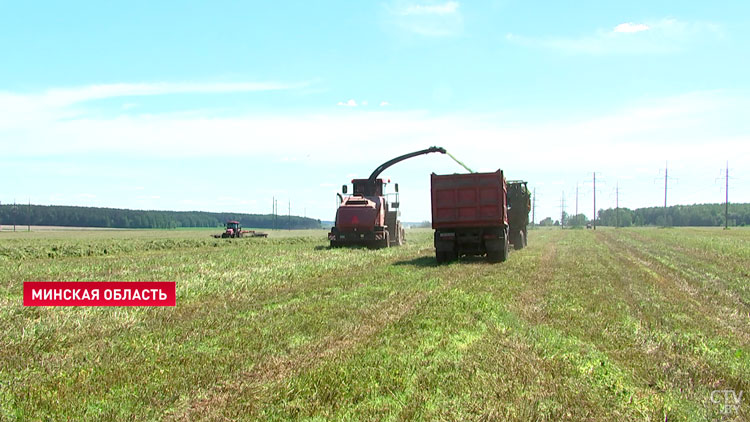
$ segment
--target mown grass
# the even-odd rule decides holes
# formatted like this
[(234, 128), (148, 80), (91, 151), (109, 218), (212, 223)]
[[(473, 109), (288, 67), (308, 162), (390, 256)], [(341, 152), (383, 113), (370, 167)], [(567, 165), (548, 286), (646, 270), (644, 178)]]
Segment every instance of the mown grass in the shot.
[[(436, 267), (429, 230), (411, 230), (406, 246), (383, 250), (327, 249), (324, 232), (274, 232), (269, 239), (211, 239), (206, 231), (133, 231), (0, 235), (0, 420), (625, 420), (737, 420), (749, 417), (746, 398), (738, 414), (720, 415), (720, 406), (710, 401), (711, 390), (750, 391), (750, 292), (749, 287), (750, 231), (702, 229), (625, 229), (588, 231), (537, 230), (530, 232), (529, 248), (513, 252), (507, 263), (491, 265), (474, 258)], [(31, 280), (177, 280), (178, 294), (176, 308), (22, 308), (21, 282)]]

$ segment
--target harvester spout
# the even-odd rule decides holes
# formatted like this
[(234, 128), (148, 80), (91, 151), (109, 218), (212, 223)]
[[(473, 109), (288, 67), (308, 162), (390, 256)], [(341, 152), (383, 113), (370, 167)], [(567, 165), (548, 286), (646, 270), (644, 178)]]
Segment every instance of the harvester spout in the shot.
[(392, 159), (384, 163), (377, 167), (369, 177), (368, 182), (370, 183), (374, 183), (378, 176), (385, 170), (391, 166), (399, 162), (416, 156), (437, 152), (444, 154), (447, 152), (444, 148), (434, 146), (429, 148), (422, 150), (406, 154)]

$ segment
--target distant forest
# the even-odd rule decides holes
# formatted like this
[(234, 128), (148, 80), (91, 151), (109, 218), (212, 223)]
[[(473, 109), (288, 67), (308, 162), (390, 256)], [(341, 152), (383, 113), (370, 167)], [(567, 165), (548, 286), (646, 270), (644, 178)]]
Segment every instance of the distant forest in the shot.
[(193, 211), (186, 212), (174, 211), (152, 211), (106, 208), (67, 206), (50, 206), (18, 204), (19, 205), (3, 204), (0, 208), (0, 225), (30, 225), (118, 228), (168, 228), (191, 227), (221, 227), (229, 220), (237, 220), (245, 227), (263, 228), (298, 229), (321, 228), (320, 220), (295, 216), (278, 215), (274, 221), (274, 215), (264, 214), (220, 213)]
[[(667, 207), (666, 211), (666, 221), (663, 207), (656, 207), (640, 208), (632, 210), (627, 208), (619, 208), (619, 226), (623, 227), (636, 226), (723, 226), (725, 222), (725, 204), (696, 204), (694, 205), (678, 205)], [(750, 204), (746, 203), (734, 204), (729, 204), (729, 226), (750, 226)], [(605, 210), (599, 210), (597, 221), (597, 225), (606, 226), (618, 226), (618, 210), (610, 208)], [(565, 215), (565, 226), (584, 225), (589, 222), (583, 214), (577, 216)], [(554, 222), (549, 217), (539, 223), (541, 225), (559, 225), (559, 221)]]
[[(625, 208), (619, 208), (619, 223), (621, 227), (650, 225), (659, 226), (721, 226), (725, 224), (725, 204), (696, 204), (694, 205), (677, 205), (667, 207), (666, 220), (663, 207), (651, 207), (632, 210)], [(743, 226), (750, 225), (750, 204), (746, 203), (740, 204), (733, 204), (729, 203), (729, 226)], [(599, 210), (597, 224), (605, 226), (617, 226), (617, 210), (613, 209)]]

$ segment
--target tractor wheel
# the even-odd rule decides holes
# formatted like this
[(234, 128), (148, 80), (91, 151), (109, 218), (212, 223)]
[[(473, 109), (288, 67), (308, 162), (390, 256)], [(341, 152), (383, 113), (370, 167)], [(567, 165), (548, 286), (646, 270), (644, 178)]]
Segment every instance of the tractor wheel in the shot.
[(438, 265), (443, 264), (445, 261), (445, 253), (441, 251), (437, 251), (436, 249), (436, 260)]
[(523, 246), (526, 247), (528, 242), (527, 236), (527, 231), (525, 228), (523, 232)]
[(333, 240), (331, 240), (330, 243), (330, 248), (336, 248), (340, 247), (340, 242)]

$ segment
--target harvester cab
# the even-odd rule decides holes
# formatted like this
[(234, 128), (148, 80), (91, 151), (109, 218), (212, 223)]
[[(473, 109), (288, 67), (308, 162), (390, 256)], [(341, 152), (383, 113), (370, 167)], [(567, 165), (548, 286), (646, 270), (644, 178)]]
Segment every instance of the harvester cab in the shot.
[[(339, 194), (340, 203), (337, 211), (335, 224), (328, 236), (332, 247), (347, 245), (365, 245), (373, 247), (385, 247), (401, 245), (404, 241), (404, 230), (399, 219), (400, 211), (398, 184), (394, 185), (395, 193), (385, 194), (385, 185), (391, 181), (385, 181), (377, 177), (387, 168), (403, 160), (421, 155), (435, 152), (446, 153), (443, 148), (433, 147), (403, 155), (390, 160), (377, 167), (367, 179), (352, 179), (353, 195), (345, 197)], [(347, 194), (347, 184), (342, 187), (342, 194)]]

